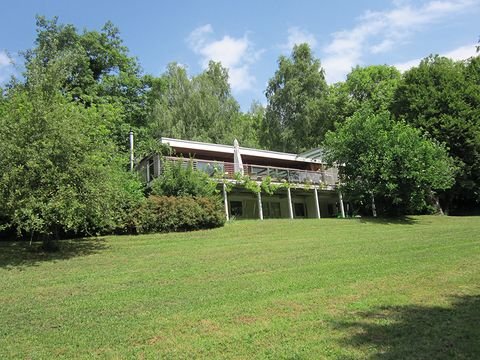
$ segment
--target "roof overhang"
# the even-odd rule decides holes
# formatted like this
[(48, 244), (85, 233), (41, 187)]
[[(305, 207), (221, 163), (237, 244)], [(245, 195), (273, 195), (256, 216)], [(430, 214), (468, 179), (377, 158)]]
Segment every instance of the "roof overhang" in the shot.
[[(233, 157), (234, 151), (234, 147), (231, 145), (214, 144), (194, 141), (162, 137), (160, 140), (162, 144), (168, 144), (170, 147), (180, 149), (186, 149), (196, 151), (226, 154), (224, 155), (231, 154)], [(271, 159), (309, 163), (321, 164), (323, 163), (321, 159), (308, 158), (295, 154), (249, 148), (245, 147), (240, 147), (240, 152), (242, 156), (249, 156), (259, 158)]]

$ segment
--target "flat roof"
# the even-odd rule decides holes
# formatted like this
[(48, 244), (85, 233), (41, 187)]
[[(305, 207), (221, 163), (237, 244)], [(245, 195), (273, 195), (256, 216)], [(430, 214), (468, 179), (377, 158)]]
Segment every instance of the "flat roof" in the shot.
[[(234, 151), (234, 145), (229, 145), (217, 144), (186, 140), (163, 137), (160, 139), (161, 143), (169, 145), (174, 148), (181, 148), (202, 151), (206, 151), (233, 155)], [(321, 164), (323, 163), (321, 159), (308, 158), (296, 154), (249, 148), (239, 146), (241, 155), (265, 158), (300, 162)]]

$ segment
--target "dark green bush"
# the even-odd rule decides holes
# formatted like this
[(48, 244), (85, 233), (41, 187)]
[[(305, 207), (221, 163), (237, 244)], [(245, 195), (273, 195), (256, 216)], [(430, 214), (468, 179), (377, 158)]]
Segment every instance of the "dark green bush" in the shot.
[(168, 232), (177, 231), (186, 231), (213, 228), (223, 226), (225, 222), (225, 216), (221, 203), (218, 199), (211, 197), (187, 197), (159, 196), (151, 195), (139, 209), (136, 217), (137, 221), (136, 228), (138, 233)]

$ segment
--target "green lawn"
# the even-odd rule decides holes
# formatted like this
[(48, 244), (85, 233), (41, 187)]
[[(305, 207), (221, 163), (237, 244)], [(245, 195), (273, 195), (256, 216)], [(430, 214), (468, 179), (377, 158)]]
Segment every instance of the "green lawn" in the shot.
[(164, 235), (122, 236), (64, 242), (62, 255), (36, 254), (17, 244), (0, 243), (0, 359), (95, 358), (188, 358), (269, 358), (276, 359), (367, 358), (480, 359), (480, 217), (426, 217), (395, 221), (349, 220), (300, 220), (238, 221), (216, 230)]

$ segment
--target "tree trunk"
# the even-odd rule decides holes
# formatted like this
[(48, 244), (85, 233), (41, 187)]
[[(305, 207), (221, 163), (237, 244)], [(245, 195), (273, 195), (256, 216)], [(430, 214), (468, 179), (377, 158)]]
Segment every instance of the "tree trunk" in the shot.
[(431, 192), (431, 196), (436, 212), (436, 214), (444, 216), (443, 215), (445, 214), (442, 208), (439, 200), (439, 196)]
[(57, 227), (55, 224), (54, 229), (54, 239), (50, 236), (46, 236), (43, 240), (42, 245), (42, 249), (47, 252), (55, 252), (59, 250), (59, 246), (58, 242), (60, 238), (58, 225)]

